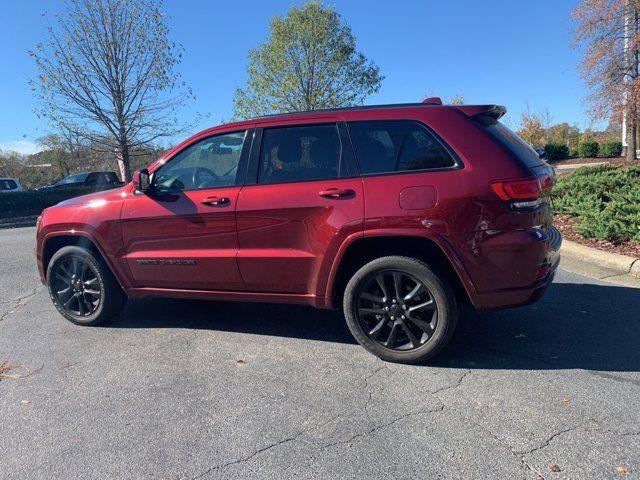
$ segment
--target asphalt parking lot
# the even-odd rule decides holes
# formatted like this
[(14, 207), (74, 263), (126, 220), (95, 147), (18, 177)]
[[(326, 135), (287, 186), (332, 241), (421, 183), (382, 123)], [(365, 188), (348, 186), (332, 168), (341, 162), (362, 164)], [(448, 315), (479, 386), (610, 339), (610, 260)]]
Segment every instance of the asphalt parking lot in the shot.
[(130, 303), (120, 316), (101, 327), (77, 327), (59, 316), (37, 276), (33, 251), (35, 228), (0, 230), (0, 360), (16, 367), (12, 372), (23, 377), (0, 379), (0, 479), (49, 479), (128, 478), (135, 479), (284, 478), (565, 479), (640, 478), (640, 290), (610, 284), (561, 271), (547, 296), (534, 306), (483, 315), (465, 311), (458, 331), (450, 347), (431, 365), (409, 366), (383, 363), (354, 343), (340, 314), (295, 306), (206, 302), (161, 299)]

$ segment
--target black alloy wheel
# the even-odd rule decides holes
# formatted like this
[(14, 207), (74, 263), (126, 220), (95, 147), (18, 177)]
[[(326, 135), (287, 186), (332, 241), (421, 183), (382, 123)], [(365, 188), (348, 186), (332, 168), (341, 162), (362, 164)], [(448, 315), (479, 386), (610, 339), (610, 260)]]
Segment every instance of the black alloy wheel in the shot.
[(358, 297), (357, 319), (369, 338), (387, 349), (403, 351), (413, 350), (425, 344), (434, 334), (438, 319), (438, 308), (427, 286), (418, 279), (407, 273), (399, 271), (384, 270), (371, 277), (357, 293)]
[(357, 341), (369, 351), (383, 360), (402, 363), (419, 363), (436, 355), (445, 347), (452, 337), (456, 327), (458, 315), (457, 296), (442, 273), (419, 259), (402, 256), (387, 256), (372, 260), (355, 272), (345, 287), (343, 305), (347, 325)]
[(98, 271), (82, 257), (75, 255), (68, 255), (57, 263), (53, 272), (52, 287), (56, 300), (60, 307), (70, 314), (79, 317), (88, 317), (96, 311), (103, 297), (102, 286), (98, 278)]

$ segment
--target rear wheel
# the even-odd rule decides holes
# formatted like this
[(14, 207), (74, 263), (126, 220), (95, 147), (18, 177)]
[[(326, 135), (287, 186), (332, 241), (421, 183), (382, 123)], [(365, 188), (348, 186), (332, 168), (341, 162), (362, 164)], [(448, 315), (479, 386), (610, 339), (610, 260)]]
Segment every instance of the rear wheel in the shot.
[(457, 324), (458, 312), (456, 298), (451, 288), (425, 263), (413, 258), (397, 256), (389, 256), (373, 260), (358, 270), (347, 284), (344, 299), (344, 311), (348, 326), (357, 341), (368, 350), (383, 360), (405, 363), (418, 363), (434, 356), (442, 350), (452, 337)]
[(47, 277), (50, 296), (58, 311), (66, 318), (72, 322), (81, 325), (96, 325), (116, 315), (123, 309), (127, 299), (110, 270), (101, 259), (97, 257), (90, 251), (84, 248), (76, 246), (66, 246), (57, 251), (50, 260), (47, 270)]

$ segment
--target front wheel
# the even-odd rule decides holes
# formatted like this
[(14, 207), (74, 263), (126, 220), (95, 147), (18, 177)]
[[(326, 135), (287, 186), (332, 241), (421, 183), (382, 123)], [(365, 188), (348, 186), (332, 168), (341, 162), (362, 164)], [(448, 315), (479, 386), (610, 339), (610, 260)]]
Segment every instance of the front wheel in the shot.
[(113, 275), (104, 262), (87, 249), (75, 246), (68, 246), (60, 249), (52, 257), (47, 268), (47, 279), (50, 296), (58, 311), (66, 318), (72, 322), (81, 325), (96, 325), (116, 315), (125, 307), (126, 297)]
[(348, 327), (358, 342), (369, 351), (383, 360), (402, 363), (418, 363), (434, 356), (442, 350), (452, 337), (457, 324), (458, 312), (456, 298), (450, 286), (435, 273), (426, 263), (413, 258), (397, 256), (388, 256), (371, 261), (356, 272), (347, 284), (344, 297), (344, 312)]

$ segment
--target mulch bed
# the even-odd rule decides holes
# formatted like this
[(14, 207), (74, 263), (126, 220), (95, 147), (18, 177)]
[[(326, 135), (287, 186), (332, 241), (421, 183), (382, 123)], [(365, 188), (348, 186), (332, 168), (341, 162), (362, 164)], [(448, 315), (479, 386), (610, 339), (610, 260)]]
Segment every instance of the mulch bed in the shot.
[(558, 214), (554, 216), (554, 226), (560, 230), (564, 239), (586, 246), (613, 253), (640, 258), (640, 242), (625, 242), (616, 244), (611, 242), (602, 240), (585, 238), (575, 231), (574, 225), (577, 221), (576, 217)]
[(551, 162), (549, 163), (554, 166), (560, 166), (578, 164), (603, 163), (603, 162), (621, 166), (640, 166), (640, 160), (631, 161), (627, 161), (625, 157), (609, 158), (600, 157), (592, 158), (584, 158), (577, 157)]

